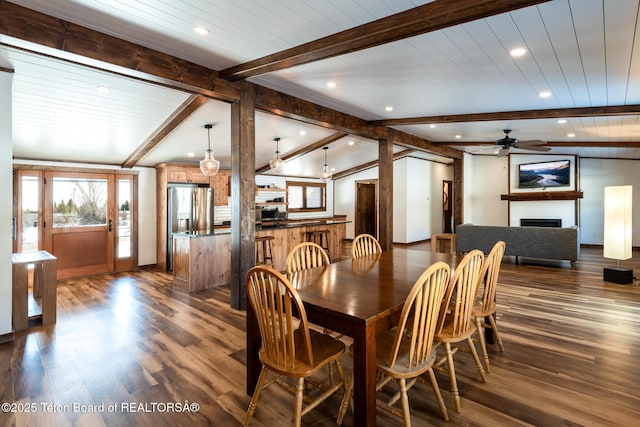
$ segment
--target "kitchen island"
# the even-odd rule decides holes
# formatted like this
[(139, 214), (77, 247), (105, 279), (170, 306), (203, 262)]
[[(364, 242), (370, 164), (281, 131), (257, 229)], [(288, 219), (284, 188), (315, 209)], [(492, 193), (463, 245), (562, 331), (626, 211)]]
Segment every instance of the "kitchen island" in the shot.
[[(176, 287), (190, 292), (222, 285), (229, 284), (231, 279), (231, 231), (229, 227), (217, 227), (213, 230), (173, 233), (173, 282)], [(339, 260), (341, 255), (341, 244), (346, 235), (346, 220), (342, 217), (325, 218), (265, 223), (256, 227), (256, 237), (265, 236), (273, 236), (272, 247), (274, 267), (283, 272), (286, 268), (286, 258), (291, 249), (299, 243), (305, 241), (306, 232), (321, 230), (329, 230), (330, 238), (329, 253), (332, 261)]]

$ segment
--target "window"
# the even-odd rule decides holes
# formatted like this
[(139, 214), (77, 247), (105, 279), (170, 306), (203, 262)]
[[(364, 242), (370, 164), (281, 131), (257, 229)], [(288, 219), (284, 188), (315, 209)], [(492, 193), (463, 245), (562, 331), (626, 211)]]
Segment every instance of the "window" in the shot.
[(321, 211), (326, 210), (326, 185), (322, 183), (287, 181), (288, 212)]

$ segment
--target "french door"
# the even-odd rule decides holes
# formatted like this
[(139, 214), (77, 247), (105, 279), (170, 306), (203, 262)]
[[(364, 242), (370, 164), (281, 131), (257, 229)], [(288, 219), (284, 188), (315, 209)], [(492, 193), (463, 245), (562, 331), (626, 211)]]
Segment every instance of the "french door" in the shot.
[(17, 171), (16, 178), (18, 201), (16, 219), (15, 252), (22, 252), (44, 249), (57, 257), (57, 278), (64, 278), (134, 269), (137, 265), (137, 228), (136, 223), (137, 175), (97, 171), (91, 172), (56, 170), (38, 170), (23, 169)]

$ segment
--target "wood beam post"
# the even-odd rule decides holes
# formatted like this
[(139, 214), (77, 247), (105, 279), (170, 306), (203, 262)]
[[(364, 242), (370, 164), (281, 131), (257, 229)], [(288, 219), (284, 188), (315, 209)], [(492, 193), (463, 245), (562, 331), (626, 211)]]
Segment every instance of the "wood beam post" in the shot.
[(389, 129), (386, 138), (379, 139), (379, 175), (378, 179), (379, 185), (379, 214), (380, 218), (379, 225), (379, 240), (383, 251), (392, 249), (393, 245), (393, 145), (395, 130)]
[(240, 84), (240, 100), (231, 104), (231, 186), (232, 190), (231, 247), (231, 308), (243, 310), (247, 308), (245, 281), (248, 270), (255, 265), (255, 90), (255, 86), (243, 80)]

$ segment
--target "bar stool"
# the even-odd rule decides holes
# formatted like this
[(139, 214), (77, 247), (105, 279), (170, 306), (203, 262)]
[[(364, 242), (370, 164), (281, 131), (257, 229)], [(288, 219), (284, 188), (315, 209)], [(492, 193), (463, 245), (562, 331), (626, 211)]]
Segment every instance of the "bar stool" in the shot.
[(329, 247), (330, 249), (330, 231), (327, 229), (318, 230), (308, 231), (305, 232), (306, 236), (306, 242), (312, 242), (317, 244), (324, 249), (330, 261), (331, 259)]
[(269, 263), (272, 267), (274, 266), (273, 262), (271, 241), (274, 240), (274, 236), (267, 235), (267, 236), (255, 236), (256, 252), (256, 265), (260, 265)]

